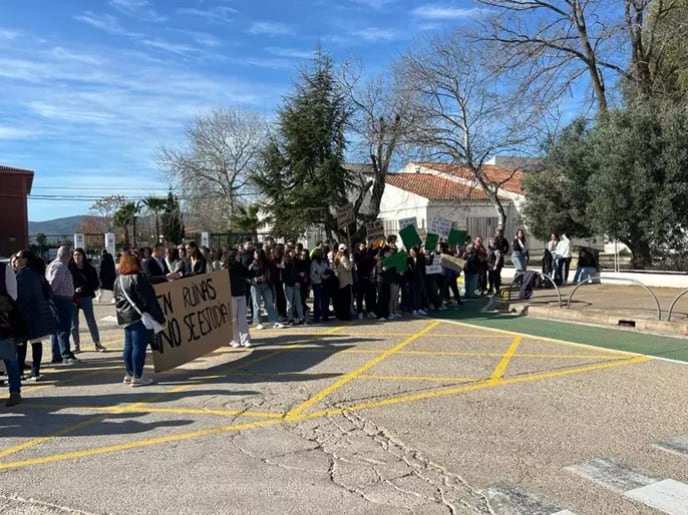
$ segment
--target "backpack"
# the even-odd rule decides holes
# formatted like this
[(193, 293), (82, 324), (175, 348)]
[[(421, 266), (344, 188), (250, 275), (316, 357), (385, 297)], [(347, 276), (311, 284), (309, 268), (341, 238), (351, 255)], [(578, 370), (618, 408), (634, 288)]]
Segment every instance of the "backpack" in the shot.
[(21, 339), (26, 334), (27, 330), (25, 323), (22, 318), (15, 300), (8, 294), (6, 283), (6, 277), (7, 263), (0, 263), (0, 339), (10, 338)]

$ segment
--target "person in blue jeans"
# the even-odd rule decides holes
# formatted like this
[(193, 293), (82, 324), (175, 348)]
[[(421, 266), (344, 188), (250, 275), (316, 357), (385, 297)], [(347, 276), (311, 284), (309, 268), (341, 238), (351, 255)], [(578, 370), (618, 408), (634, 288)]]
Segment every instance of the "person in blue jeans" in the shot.
[(148, 331), (141, 320), (142, 313), (149, 313), (159, 324), (165, 324), (165, 317), (158, 301), (152, 284), (146, 275), (141, 272), (140, 264), (135, 256), (128, 252), (124, 252), (120, 258), (119, 267), (119, 275), (116, 279), (113, 292), (115, 300), (118, 325), (124, 326), (124, 347), (123, 358), (125, 366), (125, 375), (122, 383), (137, 387), (153, 384), (154, 380), (143, 375), (148, 337)]
[(6, 263), (0, 263), (0, 357), (3, 361), (7, 372), (10, 394), (5, 404), (8, 408), (21, 402), (21, 390), (20, 375), (16, 352), (16, 343), (18, 338), (22, 336), (21, 331), (21, 316), (16, 305), (17, 291), (17, 285), (14, 270)]
[(53, 291), (53, 300), (58, 316), (57, 332), (52, 335), (52, 363), (60, 363), (73, 364), (79, 362), (70, 349), (69, 334), (71, 327), (74, 291), (73, 280), (68, 265), (71, 254), (68, 246), (62, 246), (58, 248), (56, 259), (49, 264), (46, 270), (46, 279)]
[(285, 326), (278, 322), (272, 285), (270, 281), (270, 265), (264, 250), (254, 250), (254, 257), (252, 262), (248, 268), (253, 277), (250, 289), (253, 303), (253, 322), (258, 330), (264, 329), (260, 316), (260, 301), (263, 300), (264, 306), (267, 312), (269, 322), (273, 328), (282, 328)]
[(91, 337), (98, 352), (103, 352), (107, 349), (100, 343), (100, 337), (93, 309), (93, 300), (99, 287), (99, 282), (98, 275), (95, 269), (88, 261), (83, 249), (77, 248), (73, 253), (72, 259), (69, 263), (69, 270), (72, 275), (75, 294), (71, 322), (71, 333), (75, 348), (76, 353), (80, 352), (79, 317), (79, 311), (83, 311), (89, 330)]

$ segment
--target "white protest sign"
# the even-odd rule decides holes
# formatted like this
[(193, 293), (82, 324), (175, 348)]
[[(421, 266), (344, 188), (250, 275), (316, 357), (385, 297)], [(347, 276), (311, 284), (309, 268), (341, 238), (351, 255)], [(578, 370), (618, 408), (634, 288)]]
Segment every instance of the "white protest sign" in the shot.
[(85, 247), (85, 235), (82, 233), (75, 233), (74, 236), (74, 248), (80, 248), (84, 249)]
[(366, 224), (366, 228), (367, 232), (368, 240), (370, 242), (383, 239), (385, 238), (385, 234), (383, 221), (378, 219), (372, 222)]
[(210, 239), (209, 232), (202, 232), (201, 235), (201, 247), (211, 248), (210, 247)]
[(437, 234), (441, 237), (447, 238), (453, 224), (452, 221), (444, 218), (436, 217), (431, 220), (430, 227), (430, 232)]
[(417, 220), (415, 216), (413, 217), (401, 219), (399, 221), (399, 228), (400, 230), (406, 227), (411, 225), (415, 227), (416, 229), (418, 228), (417, 224)]
[(116, 251), (115, 248), (115, 234), (109, 232), (104, 234), (105, 248), (107, 252), (114, 256)]
[(337, 218), (337, 224), (340, 229), (346, 228), (349, 224), (353, 223), (354, 219), (354, 210), (353, 205), (349, 203), (343, 206), (337, 208), (336, 216)]

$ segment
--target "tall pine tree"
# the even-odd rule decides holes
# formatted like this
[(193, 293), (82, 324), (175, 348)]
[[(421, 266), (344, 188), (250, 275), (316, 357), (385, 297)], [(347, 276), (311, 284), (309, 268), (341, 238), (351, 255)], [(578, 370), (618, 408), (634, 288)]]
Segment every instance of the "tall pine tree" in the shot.
[(167, 198), (165, 209), (161, 217), (162, 231), (165, 239), (174, 243), (177, 244), (184, 238), (184, 228), (180, 206), (177, 197), (170, 191)]
[(302, 71), (291, 95), (287, 97), (278, 112), (278, 125), (265, 150), (263, 170), (253, 175), (253, 181), (265, 199), (264, 206), (269, 215), (275, 222), (273, 230), (276, 235), (293, 237), (303, 233), (309, 227), (320, 224), (328, 234), (336, 234), (336, 207), (347, 202), (347, 190), (352, 184), (351, 174), (342, 167), (346, 142), (344, 131), (350, 112), (345, 93), (334, 76), (333, 60), (319, 49), (310, 66)]

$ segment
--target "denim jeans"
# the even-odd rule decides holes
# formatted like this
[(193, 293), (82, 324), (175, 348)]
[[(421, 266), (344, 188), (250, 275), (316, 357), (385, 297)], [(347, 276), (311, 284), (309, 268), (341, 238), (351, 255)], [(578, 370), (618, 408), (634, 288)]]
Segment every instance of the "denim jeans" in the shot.
[(574, 285), (575, 284), (597, 275), (597, 269), (594, 267), (577, 267), (573, 280)]
[(143, 374), (143, 370), (145, 362), (146, 353), (146, 349), (148, 342), (148, 332), (142, 322), (139, 321), (124, 328), (124, 348), (123, 357), (125, 365), (126, 374), (139, 379)]
[(526, 272), (526, 265), (525, 256), (522, 252), (518, 251), (514, 251), (511, 256), (511, 260), (514, 266), (516, 273), (521, 272)]
[(54, 296), (54, 301), (58, 314), (58, 326), (57, 333), (52, 335), (51, 339), (52, 347), (52, 358), (53, 362), (59, 362), (65, 359), (75, 358), (70, 349), (69, 338), (69, 332), (71, 327), (73, 302), (71, 298), (60, 296)]
[(304, 319), (303, 307), (302, 303), (300, 287), (290, 286), (284, 284), (284, 290), (286, 301), (286, 312), (288, 321), (293, 321), (294, 315), (294, 311), (296, 311), (297, 319), (299, 321)]
[(260, 324), (260, 303), (261, 297), (264, 303), (268, 315), (268, 321), (274, 324), (277, 320), (275, 309), (273, 293), (271, 285), (267, 283), (251, 284), (251, 292), (253, 307), (253, 324)]
[[(3, 360), (7, 373), (10, 393), (20, 393), (21, 385), (20, 374), (16, 355), (12, 358)], [(14, 346), (15, 342), (14, 338), (6, 338), (0, 340), (0, 346)]]
[(322, 318), (324, 320), (328, 320), (329, 316), (329, 299), (323, 285), (321, 284), (312, 284), (314, 300), (313, 303), (313, 315), (314, 321), (318, 321)]
[(72, 339), (75, 345), (80, 345), (79, 326), (79, 311), (82, 310), (84, 314), (93, 343), (100, 343), (99, 333), (93, 309), (93, 299), (89, 297), (84, 297), (79, 299), (80, 301), (80, 306), (73, 305), (71, 324), (71, 331)]

